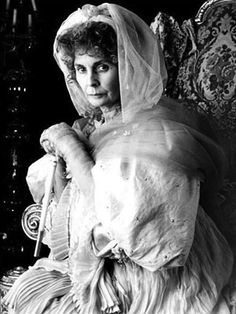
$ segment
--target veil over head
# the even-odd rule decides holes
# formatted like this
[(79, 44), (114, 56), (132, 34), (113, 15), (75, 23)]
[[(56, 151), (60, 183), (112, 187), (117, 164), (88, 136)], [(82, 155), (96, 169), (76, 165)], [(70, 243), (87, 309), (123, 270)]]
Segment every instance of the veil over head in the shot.
[(54, 56), (59, 66), (64, 74), (67, 87), (74, 105), (79, 114), (85, 116), (94, 110), (85, 98), (81, 89), (75, 78), (75, 74), (73, 70), (69, 68), (65, 62), (66, 55), (59, 48), (58, 41), (58, 37), (65, 33), (72, 28), (89, 21), (101, 21), (107, 23), (113, 27), (117, 35), (117, 45), (119, 74), (120, 90), (122, 113), (123, 121), (128, 120), (130, 116), (142, 109), (150, 108), (158, 102), (163, 92), (167, 76), (164, 60), (159, 43), (147, 24), (134, 13), (116, 4), (104, 3), (98, 6), (86, 5), (71, 14), (62, 24), (57, 33), (54, 43)]

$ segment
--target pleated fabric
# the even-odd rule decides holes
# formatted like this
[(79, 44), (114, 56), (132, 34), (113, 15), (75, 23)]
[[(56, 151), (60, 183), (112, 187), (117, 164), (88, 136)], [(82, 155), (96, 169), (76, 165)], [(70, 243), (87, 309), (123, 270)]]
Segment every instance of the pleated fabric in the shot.
[(54, 313), (65, 313), (72, 314), (77, 313), (76, 308), (70, 295), (71, 283), (69, 276), (58, 271), (53, 270), (38, 269), (31, 268), (22, 275), (15, 283), (5, 301), (7, 304), (10, 299), (9, 307), (12, 312), (10, 313), (25, 314)]
[[(229, 309), (224, 299), (224, 288), (229, 278), (229, 269), (232, 265), (231, 252), (225, 241), (211, 220), (200, 207), (196, 223), (196, 233), (188, 259), (183, 267), (170, 268), (166, 267), (155, 272), (151, 272), (129, 260), (124, 263), (119, 263), (115, 260), (105, 259), (101, 270), (103, 280), (96, 278), (90, 287), (90, 298), (81, 305), (73, 292), (72, 285), (69, 275), (56, 270), (51, 270), (47, 267), (36, 269), (32, 267), (17, 280), (4, 301), (9, 305), (10, 313), (19, 314), (73, 314), (78, 313), (82, 314), (111, 313), (136, 314), (230, 314)], [(119, 301), (115, 307), (109, 307), (114, 301), (112, 290), (116, 293), (115, 300)], [(51, 263), (49, 267), (53, 267), (53, 261)]]
[[(68, 237), (69, 231), (68, 232), (69, 222), (69, 218), (68, 211), (70, 210), (71, 196), (71, 185), (72, 184), (68, 183), (63, 192), (61, 196), (61, 200), (58, 205), (56, 210), (53, 216), (53, 221), (51, 233), (51, 248), (54, 259), (58, 260), (62, 260), (68, 257), (69, 249), (69, 241)], [(64, 205), (67, 204), (67, 206)]]

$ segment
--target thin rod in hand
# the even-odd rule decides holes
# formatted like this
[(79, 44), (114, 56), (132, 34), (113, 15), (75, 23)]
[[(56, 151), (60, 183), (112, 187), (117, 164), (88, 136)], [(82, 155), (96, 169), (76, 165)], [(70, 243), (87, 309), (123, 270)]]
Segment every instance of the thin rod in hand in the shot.
[(40, 220), (37, 238), (34, 254), (34, 257), (38, 257), (40, 252), (43, 236), (46, 218), (52, 190), (55, 173), (57, 162), (57, 157), (55, 156), (51, 156), (51, 159), (52, 163), (46, 180), (45, 185), (45, 192), (44, 197), (42, 203), (42, 207)]

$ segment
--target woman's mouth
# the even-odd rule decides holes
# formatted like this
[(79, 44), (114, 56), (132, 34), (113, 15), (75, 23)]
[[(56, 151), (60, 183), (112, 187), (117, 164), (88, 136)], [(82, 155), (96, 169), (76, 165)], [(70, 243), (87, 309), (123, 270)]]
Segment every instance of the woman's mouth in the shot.
[(104, 96), (104, 94), (102, 93), (96, 93), (92, 94), (88, 94), (89, 98), (90, 97), (100, 98)]

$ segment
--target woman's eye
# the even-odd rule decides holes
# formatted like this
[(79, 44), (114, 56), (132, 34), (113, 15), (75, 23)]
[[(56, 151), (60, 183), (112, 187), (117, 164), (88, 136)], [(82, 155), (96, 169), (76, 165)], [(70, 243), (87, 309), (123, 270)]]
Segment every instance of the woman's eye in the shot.
[(109, 70), (110, 66), (107, 64), (101, 64), (97, 67), (97, 71), (100, 72), (105, 72)]
[(86, 72), (86, 71), (85, 67), (77, 65), (76, 67), (75, 65), (75, 68), (76, 72), (81, 73), (81, 74)]

